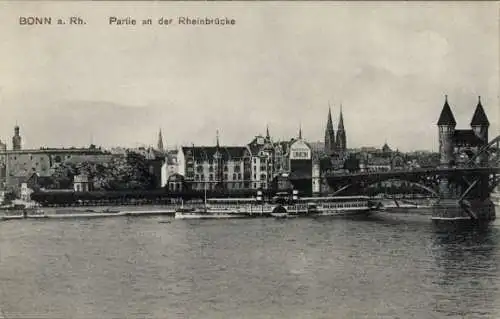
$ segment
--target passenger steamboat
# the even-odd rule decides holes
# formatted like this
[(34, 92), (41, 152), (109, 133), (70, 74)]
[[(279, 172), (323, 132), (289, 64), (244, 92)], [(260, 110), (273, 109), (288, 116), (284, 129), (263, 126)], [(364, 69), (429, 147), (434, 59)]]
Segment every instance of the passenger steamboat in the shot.
[(368, 196), (319, 197), (306, 197), (298, 199), (291, 199), (281, 196), (277, 196), (267, 201), (263, 201), (259, 196), (255, 198), (216, 198), (206, 199), (204, 207), (181, 207), (175, 213), (175, 219), (208, 219), (231, 218), (244, 218), (267, 217), (283, 218), (302, 217), (343, 216), (352, 216), (367, 215), (373, 210), (374, 206), (371, 202)]
[(233, 218), (246, 218), (257, 217), (265, 215), (262, 209), (255, 198), (212, 198), (206, 200), (204, 205), (200, 207), (195, 205), (185, 207), (183, 206), (175, 211), (175, 219), (210, 219)]

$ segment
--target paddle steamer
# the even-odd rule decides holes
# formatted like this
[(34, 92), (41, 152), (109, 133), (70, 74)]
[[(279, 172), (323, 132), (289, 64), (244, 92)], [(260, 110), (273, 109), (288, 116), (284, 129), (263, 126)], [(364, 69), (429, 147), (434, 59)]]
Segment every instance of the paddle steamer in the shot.
[(279, 218), (302, 217), (343, 216), (352, 216), (367, 215), (373, 210), (374, 205), (367, 196), (320, 197), (310, 197), (298, 198), (295, 193), (292, 197), (281, 194), (279, 194), (269, 200), (263, 200), (260, 194), (254, 198), (213, 198), (205, 200), (205, 205), (201, 207), (192, 206), (188, 207), (183, 206), (175, 212), (175, 219), (196, 219), (239, 218), (272, 217)]

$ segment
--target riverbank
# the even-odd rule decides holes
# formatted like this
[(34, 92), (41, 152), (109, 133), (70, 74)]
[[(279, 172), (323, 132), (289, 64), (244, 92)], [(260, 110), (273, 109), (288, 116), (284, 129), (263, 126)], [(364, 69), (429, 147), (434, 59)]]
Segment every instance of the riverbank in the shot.
[(48, 208), (21, 210), (9, 210), (0, 215), (0, 220), (27, 219), (56, 219), (79, 218), (101, 218), (125, 216), (151, 216), (156, 215), (175, 216), (175, 206), (151, 206), (147, 207), (141, 206), (134, 207), (126, 206), (101, 206), (90, 209), (86, 207), (60, 208)]

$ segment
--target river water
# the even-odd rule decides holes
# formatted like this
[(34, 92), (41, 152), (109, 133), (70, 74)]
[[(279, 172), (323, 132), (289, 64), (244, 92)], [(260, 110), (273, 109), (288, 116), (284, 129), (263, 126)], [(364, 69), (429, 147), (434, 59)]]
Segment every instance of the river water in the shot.
[(0, 308), (6, 318), (89, 319), (104, 318), (327, 318), (500, 318), (500, 220), (486, 228), (444, 232), (437, 230), (426, 216), (403, 213), (384, 213), (362, 220), (322, 219), (293, 219), (283, 220), (265, 219), (185, 221), (159, 217), (131, 217), (79, 220), (7, 221), (0, 223)]

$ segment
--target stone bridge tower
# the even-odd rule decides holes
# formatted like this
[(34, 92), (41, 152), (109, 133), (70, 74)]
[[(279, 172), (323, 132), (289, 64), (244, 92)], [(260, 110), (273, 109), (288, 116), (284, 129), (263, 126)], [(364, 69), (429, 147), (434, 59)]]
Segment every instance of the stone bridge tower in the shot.
[[(482, 146), (488, 145), (488, 136), (489, 124), (490, 124), (486, 115), (483, 107), (481, 103), (481, 99), (482, 98), (478, 97), (478, 102), (470, 124), (472, 129), (474, 133), (481, 141)], [(488, 154), (486, 153), (481, 154), (483, 155), (479, 155), (479, 163), (482, 165), (487, 164), (488, 160)]]
[(455, 160), (454, 157), (454, 144), (453, 137), (455, 132), (456, 124), (457, 124), (448, 102), (447, 95), (445, 97), (445, 102), (441, 114), (437, 123), (439, 131), (439, 145), (440, 161), (440, 165), (444, 167), (448, 167), (453, 165)]
[[(481, 167), (469, 166), (477, 153), (484, 147), (488, 145), (488, 133), (489, 123), (480, 100), (479, 100), (470, 124), (471, 130), (456, 130), (456, 122), (446, 96), (444, 105), (437, 124), (439, 131), (440, 172), (439, 177), (439, 201), (433, 208), (433, 220), (439, 222), (456, 222), (462, 220), (468, 222), (472, 220), (479, 221), (490, 221), (495, 219), (495, 208), (489, 197), (489, 171), (480, 171)], [(463, 151), (467, 150), (471, 153), (470, 157), (463, 162), (466, 166), (460, 165), (458, 155)], [(475, 163), (481, 166), (488, 163), (488, 155), (479, 153), (478, 159)], [(478, 171), (472, 171), (475, 167)], [(457, 158), (454, 157), (457, 152)]]

